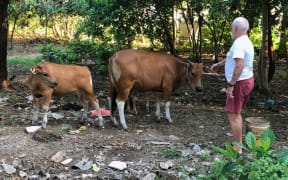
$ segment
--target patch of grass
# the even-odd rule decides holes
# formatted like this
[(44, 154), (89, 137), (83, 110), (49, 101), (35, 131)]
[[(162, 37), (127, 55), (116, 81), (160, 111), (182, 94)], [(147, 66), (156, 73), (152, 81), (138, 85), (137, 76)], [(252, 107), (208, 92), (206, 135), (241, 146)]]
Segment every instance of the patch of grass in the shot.
[(42, 58), (40, 57), (27, 57), (15, 56), (11, 56), (13, 57), (8, 57), (7, 62), (7, 66), (9, 67), (14, 66), (18, 65), (16, 66), (28, 67), (32, 66), (40, 62), (41, 62)]
[(180, 152), (177, 148), (173, 147), (170, 147), (170, 148), (163, 150), (162, 153), (165, 158), (176, 158), (181, 156), (181, 150)]

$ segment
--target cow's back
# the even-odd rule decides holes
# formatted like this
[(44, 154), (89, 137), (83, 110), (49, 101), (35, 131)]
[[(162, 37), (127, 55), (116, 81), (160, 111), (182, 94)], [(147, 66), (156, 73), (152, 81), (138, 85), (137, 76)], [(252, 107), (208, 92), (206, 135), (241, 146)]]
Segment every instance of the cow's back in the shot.
[(125, 81), (131, 81), (135, 82), (134, 87), (143, 90), (161, 90), (163, 81), (165, 77), (170, 76), (172, 79), (175, 75), (176, 67), (175, 65), (176, 61), (173, 56), (167, 54), (156, 52), (150, 52), (146, 51), (129, 49), (130, 50), (124, 50), (116, 52), (110, 59), (109, 65), (110, 77), (113, 83), (117, 86), (117, 82), (122, 83)]
[(91, 74), (87, 66), (69, 65), (57, 64), (48, 62), (44, 62), (46, 67), (49, 72), (48, 73), (55, 77), (56, 81), (57, 81), (58, 85), (54, 88), (53, 93), (57, 95), (63, 95), (72, 92), (80, 90), (83, 90), (88, 91), (93, 93), (92, 79)]

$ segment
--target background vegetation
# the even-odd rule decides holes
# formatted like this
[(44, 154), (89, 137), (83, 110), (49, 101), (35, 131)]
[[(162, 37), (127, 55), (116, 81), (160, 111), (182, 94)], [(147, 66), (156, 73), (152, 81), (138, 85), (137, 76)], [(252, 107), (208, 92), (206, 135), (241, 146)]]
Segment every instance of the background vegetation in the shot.
[(55, 40), (63, 42), (65, 49), (57, 49), (51, 43), (41, 49), (45, 58), (63, 63), (75, 63), (92, 62), (100, 64), (99, 68), (104, 72), (108, 57), (116, 50), (126, 48), (141, 48), (166, 51), (174, 55), (179, 55), (184, 51), (192, 61), (199, 62), (207, 54), (212, 55), (215, 62), (226, 53), (232, 42), (230, 31), (232, 20), (238, 16), (245, 16), (250, 22), (251, 31), (249, 32), (257, 53), (256, 59), (258, 63), (257, 67), (259, 88), (268, 98), (269, 94), (269, 82), (274, 76), (276, 59), (287, 58), (287, 26), (288, 2), (284, 0), (245, 0), (205, 0), (201, 1), (191, 0), (167, 0), (163, 1), (149, 0), (116, 0), (80, 0), (76, 1), (70, 0), (10, 0), (8, 8), (9, 32), (9, 47), (13, 49), (13, 39), (42, 39), (47, 41)]

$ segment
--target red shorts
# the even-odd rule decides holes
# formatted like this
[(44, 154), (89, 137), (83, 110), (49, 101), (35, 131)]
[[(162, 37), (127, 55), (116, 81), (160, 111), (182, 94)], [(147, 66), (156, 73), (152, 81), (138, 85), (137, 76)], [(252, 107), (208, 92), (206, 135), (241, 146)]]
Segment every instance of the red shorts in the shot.
[(234, 98), (228, 98), (226, 99), (226, 103), (225, 110), (228, 112), (236, 113), (240, 113), (241, 111), (245, 106), (248, 100), (249, 95), (253, 89), (254, 85), (254, 79), (253, 77), (245, 80), (237, 81), (237, 82), (234, 87), (233, 94)]

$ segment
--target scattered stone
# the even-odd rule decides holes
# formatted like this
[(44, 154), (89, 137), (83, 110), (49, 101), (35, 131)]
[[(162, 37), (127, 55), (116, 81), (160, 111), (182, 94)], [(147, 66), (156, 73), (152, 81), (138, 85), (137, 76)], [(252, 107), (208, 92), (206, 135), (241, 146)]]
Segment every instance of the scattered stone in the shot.
[(199, 145), (195, 144), (192, 149), (193, 152), (197, 152), (196, 153), (201, 151), (201, 147)]
[(220, 91), (220, 93), (225, 94), (226, 92), (226, 88), (222, 88)]
[(200, 128), (198, 129), (204, 129), (206, 127), (202, 125), (198, 127)]
[(30, 102), (33, 100), (33, 96), (31, 95), (27, 96), (26, 95), (26, 99)]
[(8, 98), (0, 98), (0, 104), (7, 102)]
[(70, 159), (67, 159), (61, 162), (61, 164), (66, 165), (70, 163), (71, 161), (72, 163), (72, 158), (68, 158)]
[(165, 162), (160, 162), (160, 168), (166, 170), (167, 170), (175, 165), (174, 164), (171, 160), (169, 160)]
[(93, 174), (82, 174), (82, 179), (89, 178), (93, 178)]
[(19, 172), (19, 176), (22, 178), (27, 177), (27, 173), (23, 171), (20, 170)]
[(171, 141), (178, 141), (179, 139), (180, 138), (174, 135), (170, 135), (169, 138)]
[(170, 145), (170, 142), (166, 142), (156, 141), (149, 141), (145, 144), (159, 145)]
[(182, 172), (178, 172), (178, 176), (180, 180), (190, 180), (190, 177), (186, 174)]
[(155, 180), (157, 176), (155, 173), (150, 173), (148, 174), (141, 179), (143, 180)]
[(127, 163), (119, 161), (112, 161), (109, 165), (109, 167), (119, 170), (122, 170), (127, 169)]
[(144, 132), (142, 131), (144, 130), (137, 130), (136, 133), (138, 135)]
[(19, 167), (20, 163), (18, 159), (19, 158), (15, 158), (12, 163), (12, 166), (17, 167), (15, 168)]
[(78, 134), (81, 132), (78, 130), (71, 130), (70, 129), (69, 134), (73, 135)]
[(198, 152), (196, 152), (196, 155), (201, 156), (202, 156), (206, 153), (208, 152), (206, 150), (202, 150)]
[(97, 172), (101, 171), (100, 170), (100, 166), (99, 168), (96, 164), (92, 164), (94, 165), (92, 166), (94, 171)]
[(229, 132), (225, 134), (229, 137), (232, 137), (233, 135)]
[(28, 180), (36, 180), (40, 179), (40, 176), (38, 175), (32, 175), (28, 177)]
[(56, 113), (51, 113), (51, 116), (55, 119), (57, 120), (65, 118), (64, 117), (64, 116), (60, 114)]
[(60, 150), (62, 151), (59, 151), (54, 155), (51, 157), (51, 159), (53, 162), (57, 162), (57, 163), (62, 161), (66, 153), (65, 150)]
[(91, 168), (93, 165), (93, 161), (81, 160), (79, 161), (74, 165), (71, 167), (75, 169), (87, 170), (91, 169)]
[(25, 130), (28, 134), (32, 134), (41, 129), (43, 127), (39, 126), (28, 126), (30, 127), (26, 127)]
[(190, 155), (192, 152), (190, 149), (184, 149), (186, 150), (181, 150), (181, 155), (182, 157), (186, 157)]
[(202, 162), (202, 165), (205, 166), (209, 166), (213, 163), (209, 162)]
[(15, 170), (14, 166), (7, 164), (2, 164), (2, 166), (7, 174), (13, 174), (16, 172), (16, 168)]
[(24, 153), (21, 154), (17, 157), (22, 158), (23, 158), (28, 155)]

